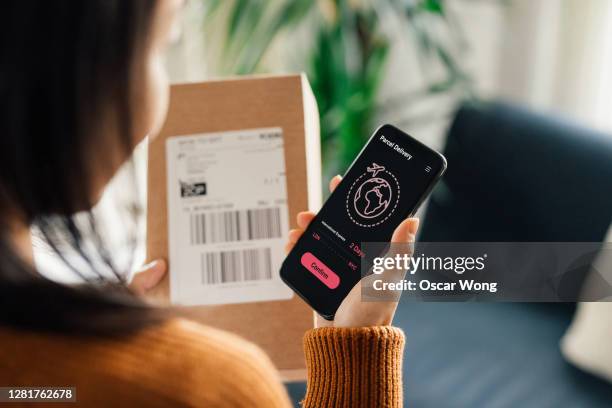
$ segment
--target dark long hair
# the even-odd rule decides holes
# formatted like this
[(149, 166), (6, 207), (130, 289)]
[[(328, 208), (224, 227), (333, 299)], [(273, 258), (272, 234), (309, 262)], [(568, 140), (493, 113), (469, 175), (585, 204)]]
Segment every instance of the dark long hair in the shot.
[[(64, 0), (56, 1), (8, 0), (1, 3), (3, 22), (0, 26), (0, 314), (0, 323), (25, 329), (83, 333), (120, 333), (157, 320), (160, 315), (124, 290), (104, 290), (94, 285), (67, 286), (44, 278), (18, 256), (9, 236), (11, 217), (18, 217), (24, 222), (35, 225), (50, 246), (63, 258), (63, 250), (58, 242), (68, 243), (93, 269), (98, 268), (84, 249), (84, 232), (73, 216), (76, 212), (92, 209), (92, 183), (91, 154), (104, 154), (109, 151), (108, 145), (121, 145), (127, 159), (133, 147), (131, 112), (131, 75), (136, 57), (146, 45), (156, 6), (156, 0)], [(121, 124), (116, 140), (100, 137), (103, 116), (111, 108)], [(99, 257), (116, 276), (115, 282), (123, 283), (125, 278), (114, 266), (100, 239), (94, 239)], [(97, 235), (94, 218), (90, 213), (88, 234)]]

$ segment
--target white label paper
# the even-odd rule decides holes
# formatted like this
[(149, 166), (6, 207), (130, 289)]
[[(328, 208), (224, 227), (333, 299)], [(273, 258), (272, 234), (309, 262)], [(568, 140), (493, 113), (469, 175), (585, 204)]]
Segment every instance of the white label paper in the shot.
[(166, 142), (170, 288), (171, 302), (183, 305), (211, 305), (289, 299), (293, 293), (280, 279), (279, 270), (284, 257), (284, 246), (287, 240), (288, 226), (288, 213), (282, 128), (265, 128), (190, 135), (169, 138)]

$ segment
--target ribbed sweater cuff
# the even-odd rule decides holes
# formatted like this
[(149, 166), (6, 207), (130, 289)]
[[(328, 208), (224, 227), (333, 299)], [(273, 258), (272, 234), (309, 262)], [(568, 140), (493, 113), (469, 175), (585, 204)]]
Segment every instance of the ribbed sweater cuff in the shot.
[(405, 339), (401, 329), (388, 326), (348, 328), (321, 328), (309, 330), (304, 336), (304, 346), (308, 372), (307, 392), (303, 403), (303, 407), (402, 407), (402, 358)]

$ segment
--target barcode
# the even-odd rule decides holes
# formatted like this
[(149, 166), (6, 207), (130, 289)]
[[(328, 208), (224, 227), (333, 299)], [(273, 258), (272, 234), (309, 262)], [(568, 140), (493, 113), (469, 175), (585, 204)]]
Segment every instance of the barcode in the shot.
[(252, 209), (217, 212), (195, 213), (191, 214), (190, 219), (190, 235), (192, 244), (203, 244), (223, 242), (243, 241), (260, 239), (281, 238), (281, 229), (280, 208), (262, 208), (260, 209)]
[(272, 280), (272, 275), (271, 252), (270, 248), (260, 248), (256, 249), (234, 250), (216, 252), (201, 253), (201, 261), (202, 283), (208, 285), (236, 282), (268, 280)]

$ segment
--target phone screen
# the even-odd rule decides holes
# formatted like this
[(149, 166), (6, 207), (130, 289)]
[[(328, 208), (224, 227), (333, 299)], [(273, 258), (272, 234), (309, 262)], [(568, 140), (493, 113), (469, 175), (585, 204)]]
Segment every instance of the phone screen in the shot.
[(376, 131), (350, 167), (337, 187), (286, 258), (281, 268), (281, 278), (320, 314), (327, 319), (332, 319), (341, 302), (361, 278), (361, 263), (379, 254), (364, 254), (361, 242), (389, 242), (395, 227), (415, 211), (445, 170), (446, 164), (444, 157), (391, 125), (384, 125)]

